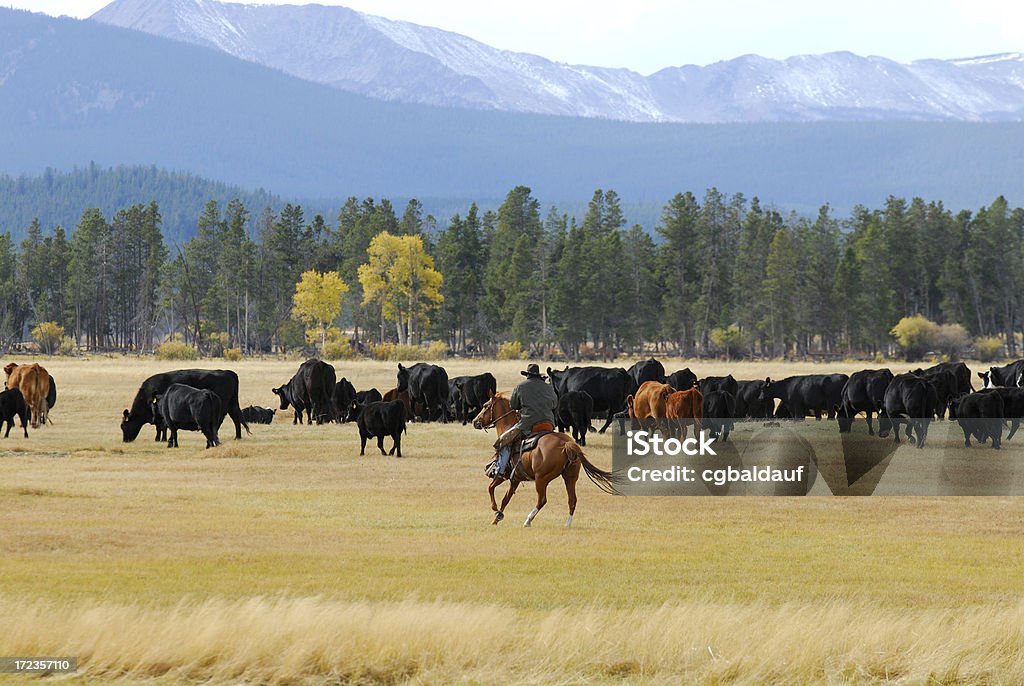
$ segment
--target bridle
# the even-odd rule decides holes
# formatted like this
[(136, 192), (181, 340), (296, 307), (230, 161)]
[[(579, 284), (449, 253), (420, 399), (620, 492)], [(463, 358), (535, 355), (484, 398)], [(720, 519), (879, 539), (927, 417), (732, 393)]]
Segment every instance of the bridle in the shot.
[(498, 417), (494, 418), (487, 424), (480, 427), (485, 431), (489, 430), (488, 429), (496, 427), (496, 424), (502, 419), (514, 413), (517, 413), (518, 411), (514, 409), (510, 409), (509, 411), (503, 414)]

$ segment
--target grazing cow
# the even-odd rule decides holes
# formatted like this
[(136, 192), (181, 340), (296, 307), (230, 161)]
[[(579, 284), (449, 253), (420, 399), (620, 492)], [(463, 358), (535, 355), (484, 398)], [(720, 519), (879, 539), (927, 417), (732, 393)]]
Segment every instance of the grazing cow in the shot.
[(736, 380), (731, 374), (726, 376), (718, 376), (706, 377), (700, 380), (698, 386), (702, 394), (705, 395), (715, 391), (726, 391), (735, 397), (738, 392), (738, 385)]
[[(402, 458), (401, 447), (401, 434), (406, 431), (406, 423), (405, 404), (398, 400), (389, 402), (372, 402), (366, 405), (359, 414), (357, 421), (361, 444), (360, 455), (365, 455), (365, 447), (368, 439), (375, 437), (381, 454), (396, 455)], [(383, 441), (386, 436), (390, 436), (394, 442), (390, 452), (385, 453)]]
[(703, 396), (697, 388), (691, 388), (686, 390), (672, 392), (667, 401), (666, 413), (672, 435), (682, 440), (686, 438), (689, 424), (694, 424), (695, 431), (699, 432), (703, 418)]
[(405, 406), (407, 419), (411, 419), (413, 416), (413, 411), (412, 402), (410, 397), (408, 391), (400, 391), (396, 388), (388, 391), (384, 394), (382, 400), (385, 402), (389, 402), (397, 400), (401, 401)]
[(832, 374), (828, 375), (810, 375), (794, 376), (779, 380), (766, 379), (761, 398), (772, 406), (772, 399), (779, 399), (784, 406), (786, 415), (798, 420), (803, 420), (810, 414), (820, 421), (823, 411), (832, 420), (835, 416), (835, 408), (842, 403), (842, 390), (849, 378), (846, 374)]
[(735, 400), (734, 396), (726, 391), (716, 390), (703, 395), (703, 412), (702, 425), (708, 429), (710, 435), (717, 440), (720, 436), (723, 442), (727, 441), (730, 431), (734, 428)]
[(220, 407), (221, 403), (220, 397), (213, 391), (206, 389), (201, 389), (179, 383), (173, 383), (162, 394), (154, 395), (153, 401), (154, 411), (158, 424), (167, 427), (169, 434), (167, 448), (178, 448), (177, 430), (201, 431), (206, 439), (206, 449), (220, 445), (217, 430), (224, 415)]
[(599, 433), (605, 432), (616, 414), (627, 410), (626, 399), (631, 392), (632, 380), (625, 370), (620, 368), (588, 367), (568, 367), (562, 371), (553, 370), (549, 367), (547, 372), (557, 396), (574, 391), (582, 391), (588, 393), (594, 401), (594, 413), (606, 413), (606, 421)]
[[(49, 405), (47, 400), (51, 393), (52, 380), (48, 372), (43, 367), (36, 363), (29, 365), (19, 365), (12, 362), (4, 366), (4, 370), (7, 376), (6, 383), (8, 389), (19, 389), (29, 410), (31, 425), (33, 429), (46, 424)], [(52, 389), (54, 403), (56, 399), (55, 384)]]
[(475, 376), (457, 377), (456, 382), (458, 388), (461, 404), (460, 410), (463, 426), (469, 420), (477, 415), (492, 396), (497, 392), (496, 380), (492, 373), (486, 372)]
[(382, 394), (375, 387), (367, 390), (357, 392), (355, 402), (355, 418), (357, 418), (359, 414), (365, 406), (373, 402), (381, 402), (383, 399)]
[(735, 398), (735, 416), (739, 418), (748, 417), (758, 419), (768, 418), (770, 414), (770, 402), (764, 398), (764, 388), (765, 382), (761, 380), (747, 380), (745, 381), (737, 381), (737, 390)]
[(979, 372), (978, 376), (982, 378), (984, 384), (984, 388), (1005, 387), (1021, 387), (1024, 374), (1024, 360), (1019, 360), (1001, 367), (992, 367), (986, 372)]
[(446, 371), (443, 367), (427, 363), (417, 363), (408, 368), (398, 364), (397, 387), (398, 391), (408, 391), (413, 407), (422, 403), (427, 420), (438, 416), (443, 423), (447, 423), (449, 419), (448, 407), (448, 376)]
[(343, 423), (354, 420), (357, 414), (356, 401), (356, 392), (352, 383), (343, 377), (336, 383), (332, 392), (332, 399), (336, 415), (339, 422)]
[(875, 370), (861, 370), (851, 375), (847, 383), (843, 386), (840, 405), (835, 409), (841, 434), (850, 432), (855, 415), (861, 412), (865, 412), (869, 435), (875, 435), (872, 423), (872, 415), (884, 402), (885, 390), (895, 377), (889, 369), (879, 369)]
[(1002, 396), (992, 390), (985, 390), (966, 395), (950, 402), (950, 418), (955, 419), (960, 425), (964, 435), (965, 447), (970, 447), (970, 437), (973, 436), (980, 444), (991, 438), (993, 449), (1000, 449), (1004, 416), (1004, 404)]
[(635, 395), (627, 396), (627, 407), (629, 411), (629, 415), (633, 420), (634, 429), (638, 427), (652, 427), (668, 430), (667, 413), (667, 399), (676, 390), (669, 385), (655, 381), (646, 381), (638, 389)]
[[(1005, 439), (1010, 441), (1015, 434), (1024, 418), (1024, 388), (1016, 387), (997, 387), (984, 390), (987, 392), (996, 393), (1003, 399), (1003, 420), (1011, 420), (1010, 430)], [(951, 420), (956, 418), (952, 413), (952, 408), (956, 401), (950, 402)]]
[(573, 438), (581, 446), (586, 446), (586, 433), (593, 430), (590, 425), (591, 418), (593, 411), (593, 399), (588, 393), (581, 391), (572, 391), (559, 397), (556, 415), (557, 430), (561, 432), (571, 430)]
[[(147, 423), (155, 423), (152, 408), (152, 397), (163, 394), (170, 385), (179, 383), (194, 387), (213, 391), (220, 399), (220, 412), (217, 422), (218, 428), (225, 416), (229, 415), (234, 422), (236, 434), (235, 438), (240, 440), (242, 426), (249, 432), (247, 423), (242, 416), (238, 401), (238, 393), (239, 383), (237, 374), (229, 370), (178, 370), (154, 375), (146, 379), (140, 387), (133, 401), (131, 410), (124, 410), (121, 426), (125, 443), (136, 439), (143, 425)], [(157, 441), (161, 440), (164, 432), (157, 424)]]
[(922, 370), (916, 371), (926, 374), (940, 370), (947, 370), (951, 371), (956, 379), (956, 391), (954, 397), (958, 397), (965, 394), (973, 392), (974, 390), (971, 384), (971, 374), (969, 369), (965, 363), (961, 362), (943, 362)]
[(0, 424), (6, 423), (6, 430), (4, 434), (4, 438), (9, 437), (10, 430), (15, 427), (14, 418), (16, 417), (20, 418), (25, 439), (28, 437), (27, 426), (29, 414), (28, 408), (20, 390), (16, 388), (0, 391)]
[(271, 424), (273, 420), (276, 410), (256, 406), (249, 406), (241, 410), (243, 419), (248, 424)]
[(335, 416), (333, 395), (336, 387), (336, 377), (334, 367), (317, 359), (309, 359), (301, 364), (295, 375), (283, 386), (271, 389), (273, 393), (279, 396), (281, 403), (280, 410), (286, 410), (290, 406), (294, 407), (295, 417), (292, 424), (302, 423), (302, 412), (306, 414), (307, 424), (312, 425), (314, 418), (318, 425), (332, 420)]
[(884, 438), (888, 436), (890, 430), (894, 430), (894, 441), (899, 444), (899, 424), (906, 423), (908, 437), (916, 433), (916, 446), (923, 449), (929, 425), (935, 415), (937, 402), (937, 393), (934, 386), (923, 378), (911, 373), (896, 375), (886, 389), (883, 402), (879, 409), (878, 417), (879, 429), (878, 436)]
[(697, 376), (688, 368), (675, 372), (667, 378), (667, 383), (677, 390), (685, 390), (697, 386)]
[(465, 423), (465, 416), (462, 411), (463, 407), (462, 393), (459, 384), (469, 378), (467, 375), (449, 379), (448, 384), (449, 389), (448, 394), (448, 409), (452, 416), (457, 421)]
[(645, 381), (655, 381), (661, 383), (666, 383), (666, 376), (664, 367), (661, 362), (653, 358), (647, 360), (641, 361), (634, 364), (627, 372), (634, 382), (634, 388), (638, 389)]
[(935, 387), (938, 399), (938, 405), (936, 411), (938, 418), (945, 419), (946, 409), (950, 401), (963, 395), (958, 389), (959, 383), (952, 368), (941, 368), (928, 371), (919, 369), (911, 372), (926, 380)]

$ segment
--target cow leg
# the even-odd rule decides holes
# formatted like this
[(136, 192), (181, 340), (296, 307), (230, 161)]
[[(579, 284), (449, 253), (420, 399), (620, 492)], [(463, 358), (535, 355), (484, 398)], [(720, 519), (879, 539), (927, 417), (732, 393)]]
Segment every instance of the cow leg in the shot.
[(599, 433), (604, 434), (612, 422), (616, 413), (609, 408), (607, 414), (607, 418), (605, 423), (599, 431)]
[(235, 426), (235, 440), (241, 439), (242, 435), (242, 426), (244, 419), (242, 416), (240, 408), (238, 408), (236, 402), (236, 406), (228, 410), (228, 413), (232, 420)]
[(382, 433), (377, 436), (377, 443), (379, 451), (382, 456), (386, 456), (387, 453), (384, 447), (384, 442), (385, 434)]
[(1010, 440), (1016, 432), (1021, 422), (1021, 418), (1014, 418), (1011, 424), (1010, 430), (1006, 437), (1006, 440)]
[(13, 417), (3, 420), (6, 424), (6, 431), (3, 438), (8, 438), (11, 429), (14, 425)]
[(874, 432), (872, 424), (872, 414), (871, 410), (866, 410), (866, 421), (869, 431), (869, 435), (874, 436)]
[(543, 479), (538, 477), (535, 483), (538, 497), (536, 506), (529, 514), (523, 524), (524, 528), (531, 526), (533, 520), (546, 503), (547, 499), (546, 491), (550, 479)]
[[(21, 424), (23, 431), (24, 437), (28, 439), (27, 423), (28, 425), (27, 416), (23, 412), (20, 416)], [(13, 417), (11, 421), (13, 427)]]
[(364, 456), (365, 452), (365, 446), (367, 442), (367, 436), (360, 430), (360, 439), (361, 445), (360, 452), (360, 456)]
[(392, 435), (393, 442), (393, 446), (389, 454), (391, 455), (395, 455), (400, 458), (402, 457), (401, 450), (401, 430)]

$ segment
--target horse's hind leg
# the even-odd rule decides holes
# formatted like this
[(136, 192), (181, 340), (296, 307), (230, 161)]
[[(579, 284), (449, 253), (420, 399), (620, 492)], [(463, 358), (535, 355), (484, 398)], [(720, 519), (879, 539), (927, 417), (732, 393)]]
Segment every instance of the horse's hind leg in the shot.
[(533, 520), (547, 502), (546, 490), (551, 478), (543, 478), (538, 476), (535, 482), (538, 496), (537, 505), (527, 517), (523, 525), (525, 527), (530, 527)]
[(575, 509), (577, 502), (576, 484), (579, 477), (579, 465), (574, 469), (570, 468), (563, 473), (568, 499), (569, 515), (565, 525), (566, 529), (571, 526)]

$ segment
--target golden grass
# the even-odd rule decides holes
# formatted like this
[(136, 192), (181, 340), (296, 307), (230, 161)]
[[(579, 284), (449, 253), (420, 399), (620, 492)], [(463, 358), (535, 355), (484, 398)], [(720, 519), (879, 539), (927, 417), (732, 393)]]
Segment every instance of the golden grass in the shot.
[[(225, 422), (221, 447), (204, 452), (200, 434), (184, 432), (175, 451), (153, 442), (151, 426), (133, 444), (122, 444), (117, 421), (144, 377), (176, 365), (144, 359), (45, 360), (60, 388), (52, 426), (0, 441), (0, 655), (77, 654), (86, 680), (254, 683), (599, 683), (1017, 683), (1021, 682), (1024, 508), (1018, 498), (623, 498), (607, 496), (583, 480), (573, 530), (564, 530), (565, 491), (556, 483), (532, 530), (519, 527), (535, 497), (527, 484), (513, 500), (505, 524), (492, 528), (482, 469), (494, 436), (460, 426), (410, 425), (401, 460), (379, 456), (372, 445), (360, 459), (355, 426), (294, 427), (286, 416), (236, 442)], [(288, 380), (297, 362), (247, 360), (229, 365), (241, 375), (241, 404), (273, 405), (270, 388)], [(857, 368), (861, 365), (701, 364), (689, 365), (703, 375), (733, 371), (743, 378)], [(394, 363), (359, 362), (335, 365), (360, 388), (393, 386)], [(523, 362), (446, 362), (452, 375), (492, 369), (505, 390), (518, 381)], [(596, 465), (610, 465), (610, 438), (601, 435), (586, 450)]]

